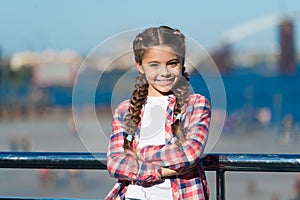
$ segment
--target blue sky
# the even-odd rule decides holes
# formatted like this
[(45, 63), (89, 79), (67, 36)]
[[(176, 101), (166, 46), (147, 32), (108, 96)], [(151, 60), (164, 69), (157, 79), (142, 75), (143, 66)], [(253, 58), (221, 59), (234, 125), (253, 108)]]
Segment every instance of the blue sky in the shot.
[[(24, 1), (12, 0), (0, 0), (0, 46), (4, 55), (10, 55), (15, 52), (24, 50), (37, 51), (48, 49), (62, 50), (63, 49), (72, 49), (81, 53), (87, 53), (100, 42), (111, 36), (127, 30), (144, 27), (160, 25), (167, 25), (178, 28), (187, 35), (195, 40), (207, 48), (215, 44), (223, 33), (230, 29), (257, 18), (268, 15), (273, 14), (280, 16), (289, 15), (293, 13), (300, 12), (300, 0), (251, 0), (246, 1), (230, 0), (211, 0), (171, 1), (153, 0), (149, 1), (133, 0), (111, 0), (107, 1), (93, 0), (28, 0)], [(272, 48), (277, 45), (277, 37), (276, 27), (273, 27), (252, 35), (236, 42), (234, 46), (238, 47), (267, 49)], [(298, 22), (296, 22), (296, 41), (299, 42), (298, 35)]]

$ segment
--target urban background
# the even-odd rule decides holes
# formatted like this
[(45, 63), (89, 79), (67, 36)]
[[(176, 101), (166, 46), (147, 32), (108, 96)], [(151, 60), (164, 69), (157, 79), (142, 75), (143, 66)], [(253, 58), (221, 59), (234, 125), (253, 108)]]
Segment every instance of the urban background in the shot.
[[(288, 18), (282, 18), (276, 27), (278, 38), (278, 49), (273, 52), (232, 52), (231, 44), (224, 42), (209, 53), (222, 76), (227, 96), (227, 116), (226, 125), (230, 126), (239, 125), (245, 121), (249, 126), (249, 122), (259, 125), (266, 125), (292, 123), (293, 128), (298, 129), (300, 117), (298, 106), (300, 91), (299, 57), (295, 44), (295, 26), (293, 20)], [(95, 92), (95, 109), (108, 107), (110, 110), (112, 93), (117, 82), (126, 72), (135, 67), (128, 64), (128, 58), (119, 59), (108, 67), (104, 63), (110, 56), (92, 56), (83, 64), (88, 65), (86, 74), (76, 76), (85, 56), (73, 50), (45, 50), (40, 52), (27, 51), (17, 52), (9, 56), (1, 56), (0, 85), (0, 118), (5, 119), (28, 118), (26, 117), (48, 115), (52, 112), (66, 110), (70, 112), (72, 108), (72, 94), (75, 78), (80, 79), (83, 89), (91, 80), (99, 78), (99, 72), (103, 73)], [(209, 97), (209, 93), (203, 81), (201, 88), (194, 85), (201, 80), (201, 75), (195, 70), (191, 70), (191, 84), (195, 92), (201, 93)], [(83, 107), (89, 107), (88, 102), (82, 93), (83, 98), (78, 106)], [(195, 68), (211, 67), (206, 62), (201, 60)], [(300, 139), (297, 130), (293, 136), (296, 141)], [(129, 53), (126, 57), (133, 56)], [(131, 90), (128, 90), (128, 98)]]

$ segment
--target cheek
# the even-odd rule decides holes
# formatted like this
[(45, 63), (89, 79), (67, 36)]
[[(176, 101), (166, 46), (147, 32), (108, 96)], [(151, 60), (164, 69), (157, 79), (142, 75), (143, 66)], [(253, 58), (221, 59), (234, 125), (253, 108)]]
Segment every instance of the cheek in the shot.
[(147, 80), (150, 81), (156, 78), (156, 73), (152, 72), (147, 72), (149, 73), (145, 73), (146, 77)]

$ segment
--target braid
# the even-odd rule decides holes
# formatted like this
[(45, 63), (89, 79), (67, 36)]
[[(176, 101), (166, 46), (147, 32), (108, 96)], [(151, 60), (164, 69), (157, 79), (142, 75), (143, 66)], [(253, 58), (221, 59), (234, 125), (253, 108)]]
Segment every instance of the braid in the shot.
[[(185, 46), (185, 37), (178, 29), (174, 29), (167, 26), (161, 26), (159, 27), (155, 27), (149, 28), (142, 32), (137, 35), (133, 42), (133, 47), (134, 55), (136, 63), (142, 64), (144, 57), (148, 50), (155, 46), (165, 45), (171, 47), (174, 51), (179, 56), (182, 69), (182, 75), (181, 79), (177, 82), (174, 88), (173, 92), (176, 97), (176, 104), (174, 110), (174, 116), (181, 114), (183, 108), (187, 102), (188, 97), (189, 93), (189, 79), (186, 72), (184, 66), (186, 49)], [(129, 111), (125, 118), (126, 126), (126, 133), (133, 137), (136, 131), (138, 123), (141, 121), (140, 116), (142, 107), (146, 101), (148, 93), (148, 87), (149, 85), (146, 79), (145, 75), (140, 73), (136, 80), (135, 91), (134, 91), (130, 101), (130, 106), (128, 110)], [(176, 143), (179, 145), (184, 142), (185, 138), (180, 119), (176, 119), (172, 126), (172, 132), (178, 139)], [(124, 149), (132, 149), (132, 140), (129, 136), (129, 139), (124, 139)]]
[[(129, 111), (125, 118), (126, 126), (126, 132), (129, 136), (130, 135), (134, 136), (137, 126), (141, 119), (140, 116), (142, 107), (146, 101), (148, 93), (148, 84), (146, 79), (145, 74), (139, 73), (139, 74), (136, 79), (135, 89), (130, 100), (130, 106), (128, 110)], [(126, 138), (124, 141), (124, 148), (128, 149), (132, 149), (132, 141), (128, 141)]]
[[(187, 100), (189, 95), (189, 78), (186, 72), (185, 73), (185, 68), (183, 65), (182, 69), (182, 73), (183, 75), (177, 84), (173, 92), (176, 97), (176, 103), (174, 111), (174, 115), (176, 116), (180, 114), (181, 114), (183, 106), (186, 104), (187, 104)], [(176, 145), (180, 145), (185, 141), (185, 137), (183, 129), (181, 124), (181, 120), (180, 119), (176, 119), (171, 126), (173, 134), (177, 137)]]

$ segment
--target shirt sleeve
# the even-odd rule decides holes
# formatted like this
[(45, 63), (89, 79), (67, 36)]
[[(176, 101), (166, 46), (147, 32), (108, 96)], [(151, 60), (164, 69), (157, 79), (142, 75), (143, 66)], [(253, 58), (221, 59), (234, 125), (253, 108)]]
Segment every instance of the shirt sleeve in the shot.
[(194, 107), (193, 111), (188, 120), (188, 127), (186, 136), (186, 140), (183, 144), (179, 145), (174, 144), (154, 145), (149, 145), (144, 147), (140, 150), (139, 157), (143, 160), (157, 164), (163, 167), (168, 167), (174, 170), (177, 170), (188, 167), (195, 164), (199, 161), (201, 154), (202, 154), (207, 140), (211, 114), (210, 105), (209, 101), (203, 96), (197, 95), (193, 107)]
[(122, 102), (116, 109), (113, 116), (112, 125), (112, 134), (110, 138), (107, 155), (107, 168), (110, 175), (118, 179), (123, 180), (127, 180), (134, 181), (142, 183), (143, 182), (155, 182), (161, 180), (161, 167), (153, 163), (148, 162), (140, 160), (136, 161), (136, 159), (129, 155), (125, 153), (123, 146), (124, 140), (126, 136), (125, 127), (126, 127), (125, 120), (126, 103)]

